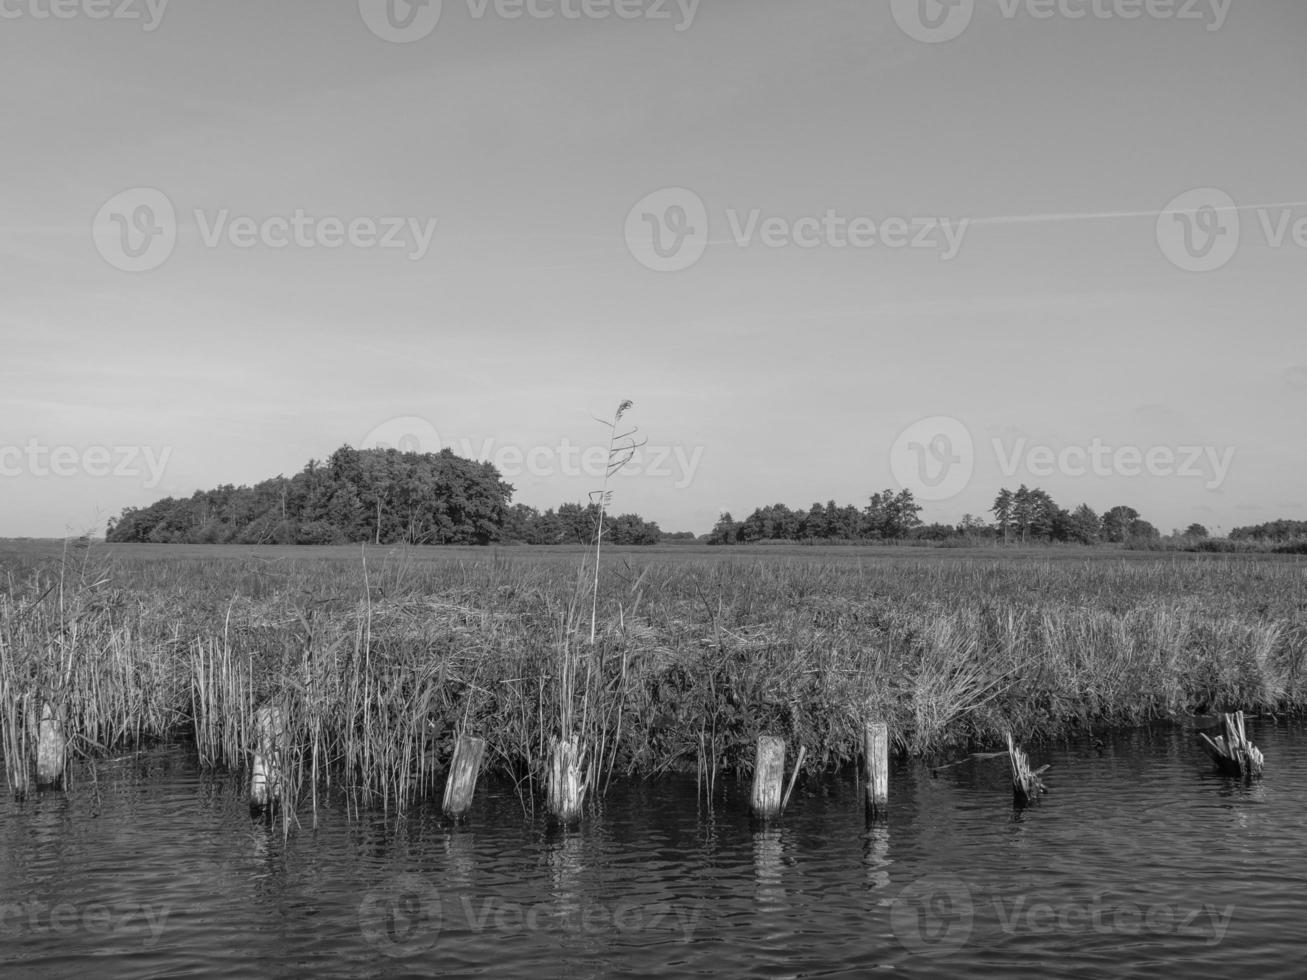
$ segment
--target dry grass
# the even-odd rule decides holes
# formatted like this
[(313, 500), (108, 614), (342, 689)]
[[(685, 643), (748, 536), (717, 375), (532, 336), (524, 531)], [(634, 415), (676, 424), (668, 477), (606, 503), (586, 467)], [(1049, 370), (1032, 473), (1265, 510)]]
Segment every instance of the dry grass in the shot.
[(551, 738), (579, 734), (594, 798), (613, 775), (650, 775), (671, 769), (748, 771), (757, 735), (776, 732), (807, 748), (809, 768), (845, 765), (858, 757), (864, 720), (883, 716), (899, 748), (923, 756), (954, 746), (993, 747), (1011, 730), (1022, 741), (1204, 710), (1294, 710), (1306, 703), (1307, 579), (1302, 563), (1224, 557), (1118, 561), (846, 555), (611, 555), (606, 561), (596, 642), (589, 644), (588, 588), (575, 554), (372, 551), (337, 557), (308, 549), (257, 557), (249, 551), (146, 559), (96, 549), (51, 560), (8, 558), (0, 594), (0, 745), (7, 759), (23, 758), (33, 739), (32, 704), (46, 696), (64, 705), (75, 753), (93, 754), (146, 739), (191, 734), (205, 764), (239, 768), (253, 751), (253, 710), (272, 700), (286, 711), (284, 805), (292, 813), (333, 782), (360, 804), (398, 808), (438, 793), (457, 734), (486, 738), (488, 764), (518, 780), (528, 806), (541, 796)]

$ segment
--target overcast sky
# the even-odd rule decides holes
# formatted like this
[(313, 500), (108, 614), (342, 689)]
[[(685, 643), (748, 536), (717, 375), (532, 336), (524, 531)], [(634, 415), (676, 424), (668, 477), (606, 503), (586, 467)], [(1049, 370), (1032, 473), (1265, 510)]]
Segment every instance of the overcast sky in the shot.
[(465, 0), (410, 7), (406, 1), (56, 0), (0, 0), (0, 334), (0, 536), (94, 532), (125, 506), (295, 472), (343, 444), (445, 447), (498, 461), (523, 502), (543, 507), (581, 498), (598, 483), (580, 449), (603, 441), (602, 417), (626, 397), (649, 448), (636, 471), (617, 480), (615, 508), (696, 533), (764, 504), (859, 503), (882, 487), (915, 489), (928, 522), (986, 513), (999, 486), (1043, 486), (1062, 506), (1131, 504), (1165, 532), (1197, 520), (1214, 529), (1307, 515), (1306, 130), (1307, 6), (1297, 0), (956, 0), (781, 2), (774, 0), (533, 0), (532, 6)]

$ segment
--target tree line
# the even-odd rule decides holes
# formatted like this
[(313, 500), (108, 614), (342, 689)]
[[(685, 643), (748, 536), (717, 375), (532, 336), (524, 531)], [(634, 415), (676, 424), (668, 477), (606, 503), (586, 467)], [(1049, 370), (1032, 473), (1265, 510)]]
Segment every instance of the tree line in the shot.
[[(357, 450), (344, 445), (325, 462), (311, 460), (302, 471), (289, 478), (279, 476), (251, 486), (224, 485), (183, 498), (165, 498), (143, 508), (128, 508), (108, 522), (106, 541), (120, 543), (342, 544), (364, 542), (379, 544), (484, 544), (516, 541), (534, 544), (588, 543), (594, 540), (598, 514), (597, 505), (566, 504), (543, 512), (522, 504), (511, 505), (512, 489), (492, 464), (465, 459), (446, 449), (436, 454), (381, 450)], [(663, 537), (658, 525), (634, 515), (605, 515), (604, 538), (616, 544), (655, 544)]]
[[(1100, 516), (1085, 503), (1070, 511), (1057, 505), (1045, 490), (1021, 486), (1017, 490), (1001, 489), (991, 507), (992, 523), (968, 513), (958, 525), (924, 524), (919, 517), (921, 509), (910, 490), (887, 490), (873, 494), (866, 507), (814, 503), (808, 510), (793, 510), (781, 503), (759, 508), (742, 521), (736, 521), (730, 513), (724, 513), (708, 536), (709, 544), (724, 545), (770, 540), (909, 541), (940, 541), (957, 538), (971, 538), (1016, 543), (1042, 542), (1127, 543), (1160, 539), (1159, 531), (1130, 506), (1115, 506)], [(1193, 524), (1187, 534), (1206, 537), (1206, 530)]]

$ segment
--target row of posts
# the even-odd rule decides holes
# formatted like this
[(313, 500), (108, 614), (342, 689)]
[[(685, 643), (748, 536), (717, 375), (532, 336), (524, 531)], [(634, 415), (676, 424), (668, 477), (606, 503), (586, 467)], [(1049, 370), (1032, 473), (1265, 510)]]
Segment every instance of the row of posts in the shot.
[[(274, 702), (261, 707), (255, 714), (250, 800), (251, 810), (268, 810), (276, 804), (282, 790), (280, 754), (287, 727), (284, 708)], [(750, 804), (754, 817), (766, 821), (779, 819), (786, 809), (806, 753), (802, 747), (786, 785), (786, 743), (780, 736), (762, 735), (758, 737)], [(562, 823), (574, 823), (582, 817), (586, 788), (578, 739), (551, 739), (547, 792), (548, 812)], [(457, 739), (443, 796), (443, 811), (450, 819), (461, 820), (470, 810), (487, 745), (484, 739), (464, 734)], [(864, 727), (863, 749), (867, 820), (884, 821), (888, 814), (889, 735), (887, 723), (873, 720)], [(62, 785), (67, 755), (67, 742), (60, 712), (45, 701), (38, 726), (36, 779), (38, 787)], [(1028, 803), (1044, 789), (1039, 779), (1047, 766), (1031, 773), (1025, 754), (1008, 736), (1009, 754), (1012, 761), (1014, 789), (1018, 803)], [(28, 791), (26, 766), (10, 767), (16, 794), (23, 797)]]
[[(778, 736), (762, 735), (758, 740), (750, 807), (755, 817), (765, 821), (779, 819), (786, 808), (807, 751), (802, 747), (786, 785), (786, 742)], [(567, 825), (581, 820), (587, 787), (582, 768), (579, 739), (551, 739), (547, 786), (547, 805), (550, 815)], [(281, 786), (277, 746), (284, 725), (275, 707), (265, 705), (256, 713), (254, 758), (251, 780), (251, 810), (267, 810), (276, 804)], [(449, 819), (462, 820), (470, 809), (486, 748), (486, 740), (463, 734), (456, 741), (443, 796), (442, 810)], [(888, 812), (888, 725), (883, 722), (867, 723), (864, 734), (867, 818), (883, 821)]]

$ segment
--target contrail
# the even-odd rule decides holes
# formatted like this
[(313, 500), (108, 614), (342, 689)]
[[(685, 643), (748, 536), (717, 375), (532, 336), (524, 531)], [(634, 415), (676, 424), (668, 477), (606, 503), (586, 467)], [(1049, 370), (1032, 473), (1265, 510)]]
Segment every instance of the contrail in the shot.
[[(1017, 224), (1107, 220), (1129, 218), (1157, 218), (1169, 213), (1168, 208), (1157, 210), (1084, 212), (1067, 212), (1018, 215), (984, 216), (970, 219), (971, 225), (992, 224)], [(1214, 210), (1221, 212), (1253, 211), (1307, 207), (1307, 201), (1273, 203), (1226, 206), (1213, 206)]]

